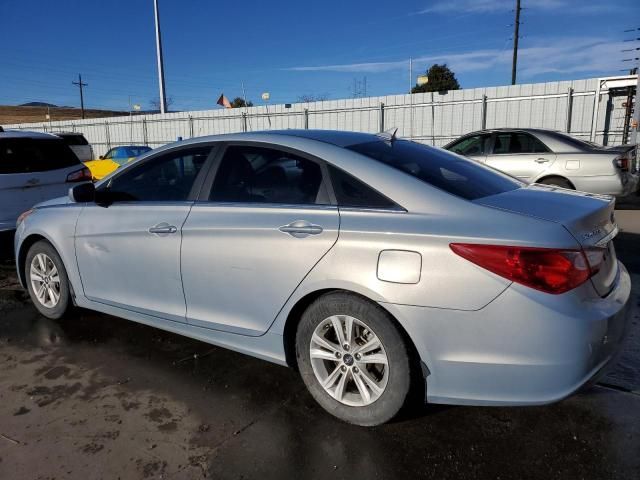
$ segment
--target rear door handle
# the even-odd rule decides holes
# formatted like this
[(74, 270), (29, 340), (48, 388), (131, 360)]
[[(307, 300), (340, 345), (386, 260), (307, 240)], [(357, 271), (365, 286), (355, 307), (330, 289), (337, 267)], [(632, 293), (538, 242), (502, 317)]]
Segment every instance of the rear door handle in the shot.
[(321, 226), (312, 224), (309, 222), (302, 220), (298, 220), (286, 225), (279, 227), (279, 231), (286, 233), (294, 237), (299, 238), (304, 238), (310, 235), (316, 235), (321, 234), (323, 230)]
[(164, 235), (173, 234), (177, 232), (177, 227), (176, 227), (165, 222), (156, 225), (148, 229), (149, 233), (150, 233), (162, 236)]
[(536, 162), (540, 164), (544, 163), (548, 163), (549, 161), (548, 159), (544, 158), (539, 158), (535, 160)]

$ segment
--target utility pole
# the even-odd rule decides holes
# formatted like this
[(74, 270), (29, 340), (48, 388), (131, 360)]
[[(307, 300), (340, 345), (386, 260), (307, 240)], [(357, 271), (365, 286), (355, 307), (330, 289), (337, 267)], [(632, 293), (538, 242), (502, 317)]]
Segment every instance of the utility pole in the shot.
[[(635, 104), (632, 106), (633, 110), (633, 119), (631, 123), (633, 130), (631, 137), (631, 143), (637, 145), (640, 143), (640, 57), (632, 57), (622, 61), (638, 62), (638, 66), (634, 69), (637, 76), (637, 82), (635, 92)], [(640, 166), (640, 149), (636, 147), (636, 165)], [(623, 50), (623, 52), (638, 52), (640, 48), (636, 46), (632, 48)], [(640, 37), (635, 37), (637, 38), (625, 39), (625, 42), (640, 42)], [(640, 27), (637, 28), (625, 30), (625, 33), (640, 32)], [(628, 102), (631, 103), (629, 98)]]
[(81, 118), (84, 119), (85, 117), (84, 105), (83, 96), (83, 87), (88, 85), (87, 83), (83, 83), (82, 81), (81, 74), (78, 74), (78, 82), (72, 82), (72, 84), (78, 86), (79, 88), (80, 95), (81, 111)]
[(409, 59), (409, 96), (410, 100), (409, 121), (410, 124), (409, 129), (410, 134), (409, 136), (411, 140), (413, 137), (413, 96), (412, 92), (413, 84), (413, 65), (412, 56)]
[(516, 84), (517, 60), (518, 48), (519, 34), (520, 16), (521, 8), (521, 4), (520, 0), (516, 0), (515, 17), (514, 27), (513, 50), (512, 69), (511, 82), (512, 86)]
[(159, 93), (160, 113), (165, 114), (167, 109), (165, 90), (164, 70), (163, 59), (161, 36), (159, 13), (158, 0), (154, 0), (155, 27), (156, 33), (156, 42), (157, 60), (159, 83)]

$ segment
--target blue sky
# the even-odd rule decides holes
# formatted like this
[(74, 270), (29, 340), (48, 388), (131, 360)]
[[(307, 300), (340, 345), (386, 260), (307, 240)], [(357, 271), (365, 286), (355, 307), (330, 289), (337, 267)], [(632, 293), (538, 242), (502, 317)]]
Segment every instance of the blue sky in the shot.
[[(367, 95), (401, 94), (408, 90), (408, 57), (414, 57), (414, 72), (424, 71), (431, 63), (448, 63), (456, 73), (463, 88), (508, 84), (510, 80), (513, 10), (514, 0), (364, 1), (360, 0), (284, 1), (255, 1), (160, 0), (167, 92), (174, 102), (170, 109), (213, 109), (220, 92), (229, 97), (240, 96), (243, 81), (248, 98), (259, 104), (261, 92), (270, 91), (272, 103), (294, 102), (302, 94), (326, 95), (332, 99), (352, 97), (354, 80), (367, 78)], [(16, 104), (29, 101), (45, 101), (61, 105), (78, 105), (78, 90), (71, 83), (79, 71), (87, 83), (85, 106), (126, 110), (129, 99), (148, 108), (150, 100), (158, 97), (152, 0), (59, 0), (0, 0), (0, 104)], [(629, 66), (620, 50), (630, 45), (621, 42), (630, 35), (622, 30), (640, 26), (640, 0), (523, 0), (518, 83), (622, 74), (621, 69)]]

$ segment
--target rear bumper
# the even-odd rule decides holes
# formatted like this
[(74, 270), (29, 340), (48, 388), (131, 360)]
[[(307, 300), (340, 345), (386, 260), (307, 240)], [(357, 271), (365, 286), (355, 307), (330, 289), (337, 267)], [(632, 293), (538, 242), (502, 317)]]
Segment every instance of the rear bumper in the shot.
[(631, 286), (630, 277), (622, 263), (615, 288), (604, 298), (598, 298), (590, 281), (569, 293), (557, 296), (545, 294), (514, 284), (490, 304), (478, 311), (461, 311), (383, 304), (403, 325), (413, 340), (423, 361), (429, 369), (427, 380), (427, 402), (472, 405), (532, 405), (550, 403), (569, 396), (602, 370), (616, 354), (623, 338), (628, 316)]
[(613, 195), (616, 196), (625, 196), (636, 192), (638, 188), (638, 174), (619, 173), (613, 175), (586, 177), (571, 177), (570, 179), (577, 190), (592, 193)]

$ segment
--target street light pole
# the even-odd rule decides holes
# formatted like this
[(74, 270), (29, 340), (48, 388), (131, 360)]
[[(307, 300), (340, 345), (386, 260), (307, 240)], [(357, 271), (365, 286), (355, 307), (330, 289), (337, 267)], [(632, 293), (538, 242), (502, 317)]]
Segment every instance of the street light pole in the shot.
[(159, 83), (159, 93), (160, 113), (165, 114), (167, 109), (165, 90), (164, 70), (162, 48), (160, 24), (159, 13), (158, 0), (154, 0), (155, 27), (156, 35), (156, 42), (157, 60)]

